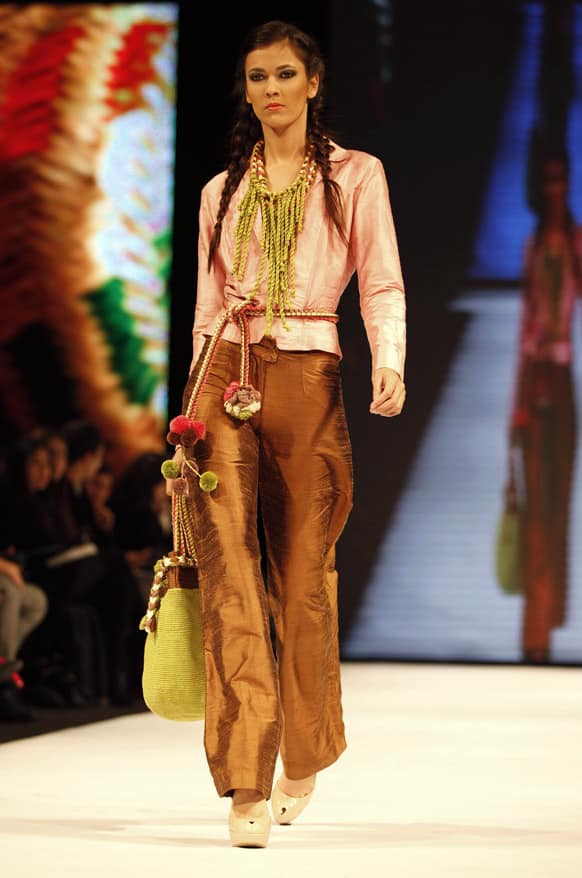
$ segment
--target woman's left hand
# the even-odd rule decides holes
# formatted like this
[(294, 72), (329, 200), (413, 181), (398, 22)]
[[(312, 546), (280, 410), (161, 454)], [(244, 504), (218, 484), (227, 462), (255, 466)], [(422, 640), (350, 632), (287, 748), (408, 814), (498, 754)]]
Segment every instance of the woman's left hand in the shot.
[(386, 367), (381, 367), (374, 370), (372, 377), (373, 393), (373, 399), (369, 409), (371, 413), (391, 417), (395, 416), (401, 413), (404, 404), (406, 393), (405, 386), (396, 370)]

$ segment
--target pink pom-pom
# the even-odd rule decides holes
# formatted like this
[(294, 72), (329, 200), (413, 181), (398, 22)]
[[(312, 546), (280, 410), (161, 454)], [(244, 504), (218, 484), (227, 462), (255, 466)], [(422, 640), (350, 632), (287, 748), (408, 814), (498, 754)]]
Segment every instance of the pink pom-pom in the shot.
[(206, 427), (203, 421), (191, 420), (190, 423), (190, 429), (195, 433), (198, 440), (204, 439), (206, 432)]
[(173, 418), (170, 422), (169, 427), (171, 432), (180, 434), (191, 426), (190, 418), (180, 415)]
[(240, 385), (240, 381), (232, 381), (227, 387), (224, 393), (223, 398), (225, 402), (230, 399), (234, 392), (238, 389)]

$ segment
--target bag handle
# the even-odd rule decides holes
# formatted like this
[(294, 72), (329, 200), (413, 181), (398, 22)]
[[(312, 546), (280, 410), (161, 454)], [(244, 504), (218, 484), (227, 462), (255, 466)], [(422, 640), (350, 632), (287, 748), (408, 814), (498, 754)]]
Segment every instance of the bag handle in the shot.
[(180, 557), (185, 556), (193, 561), (197, 560), (193, 533), (191, 524), (188, 516), (187, 499), (187, 495), (177, 495), (172, 493), (172, 524), (173, 546), (174, 554)]
[(508, 460), (508, 479), (505, 492), (506, 502), (506, 507), (511, 511), (518, 511), (524, 509), (526, 504), (526, 489), (524, 467), (523, 451), (521, 447), (513, 445), (510, 448)]

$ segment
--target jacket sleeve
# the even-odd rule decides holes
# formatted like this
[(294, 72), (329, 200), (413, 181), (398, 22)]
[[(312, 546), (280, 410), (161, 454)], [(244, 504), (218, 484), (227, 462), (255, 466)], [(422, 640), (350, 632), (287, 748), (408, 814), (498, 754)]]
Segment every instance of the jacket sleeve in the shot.
[(577, 296), (582, 299), (582, 226), (577, 226), (575, 233), (575, 261), (576, 283)]
[(403, 380), (406, 349), (406, 307), (403, 281), (387, 181), (382, 164), (375, 156), (371, 169), (354, 193), (354, 208), (350, 244), (351, 251), (358, 277), (360, 309), (370, 347), (372, 359), (372, 368), (389, 367), (395, 370)]
[(216, 318), (223, 306), (226, 271), (219, 252), (215, 254), (214, 263), (209, 273), (207, 265), (209, 248), (216, 220), (217, 204), (213, 204), (207, 185), (202, 189), (199, 216), (197, 291), (193, 330), (193, 356), (190, 368), (191, 372), (198, 358), (204, 343), (204, 334), (212, 334)]

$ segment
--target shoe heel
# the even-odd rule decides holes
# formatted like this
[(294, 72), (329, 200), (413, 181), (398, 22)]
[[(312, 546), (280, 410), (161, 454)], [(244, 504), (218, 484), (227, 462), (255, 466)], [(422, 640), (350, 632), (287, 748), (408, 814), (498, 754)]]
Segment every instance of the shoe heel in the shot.
[(300, 815), (309, 803), (313, 795), (314, 790), (302, 797), (291, 797), (284, 793), (277, 782), (272, 792), (271, 801), (273, 815), (279, 825), (290, 825), (294, 819)]

